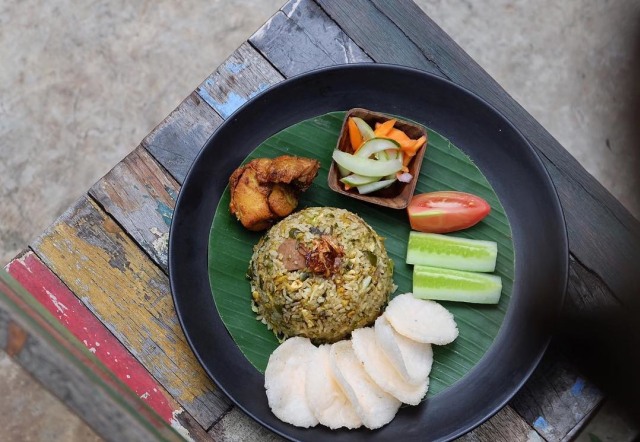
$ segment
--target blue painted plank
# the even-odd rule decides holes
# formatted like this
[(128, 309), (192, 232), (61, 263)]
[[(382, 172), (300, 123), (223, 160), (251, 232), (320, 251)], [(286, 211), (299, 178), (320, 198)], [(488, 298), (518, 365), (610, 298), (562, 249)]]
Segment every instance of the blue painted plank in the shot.
[(241, 106), (256, 95), (284, 79), (260, 54), (247, 43), (244, 43), (212, 74), (197, 88), (197, 94), (223, 118), (227, 118)]

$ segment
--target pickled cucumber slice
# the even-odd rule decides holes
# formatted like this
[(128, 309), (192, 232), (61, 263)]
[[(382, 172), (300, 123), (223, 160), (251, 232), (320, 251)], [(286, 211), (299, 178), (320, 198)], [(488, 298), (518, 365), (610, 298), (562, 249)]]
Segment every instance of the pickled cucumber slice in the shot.
[(373, 138), (365, 142), (355, 154), (356, 157), (368, 158), (372, 155), (382, 151), (391, 150), (399, 150), (400, 146), (395, 140), (384, 138)]
[(351, 174), (351, 172), (347, 169), (341, 166), (336, 164), (337, 166), (338, 172), (340, 177), (345, 177)]
[(493, 275), (433, 267), (416, 265), (413, 272), (413, 295), (419, 299), (453, 301), (483, 304), (494, 304), (498, 303), (502, 289), (501, 277)]
[(374, 192), (383, 189), (392, 185), (396, 180), (395, 178), (391, 179), (388, 179), (358, 186), (357, 185), (357, 189), (360, 194), (366, 194)]
[(362, 119), (358, 117), (352, 117), (354, 122), (358, 128), (359, 131), (365, 141), (375, 137), (375, 134), (373, 129)]
[(350, 174), (340, 179), (341, 182), (353, 187), (371, 183), (380, 179), (377, 177), (370, 177), (354, 174)]
[(335, 149), (332, 156), (334, 161), (339, 165), (353, 173), (364, 176), (381, 177), (397, 172), (402, 169), (402, 161), (398, 159), (386, 161), (379, 161), (374, 159), (360, 158), (350, 154)]
[(409, 237), (406, 264), (422, 265), (460, 270), (483, 272), (494, 272), (497, 258), (497, 243), (490, 241), (468, 239), (446, 235), (411, 231)]

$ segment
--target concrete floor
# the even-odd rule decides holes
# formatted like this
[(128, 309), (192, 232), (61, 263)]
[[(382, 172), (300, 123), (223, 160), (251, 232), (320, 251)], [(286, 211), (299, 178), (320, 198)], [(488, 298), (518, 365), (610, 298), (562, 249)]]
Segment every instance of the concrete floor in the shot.
[[(39, 0), (0, 0), (0, 208), (0, 262), (6, 263), (135, 146), (142, 138), (284, 2), (277, 0), (150, 2), (58, 0), (52, 3)], [(418, 0), (418, 4), (559, 140), (615, 196), (640, 219), (640, 154), (638, 150), (640, 95), (640, 3), (636, 0), (533, 0), (528, 2), (511, 0), (472, 1)], [(41, 417), (41, 401), (57, 402), (37, 384), (25, 381), (17, 384), (6, 373), (20, 369), (0, 353), (0, 396), (4, 397), (0, 419), (0, 440), (13, 439), (6, 428), (26, 429)], [(58, 420), (78, 425), (78, 436), (33, 431), (22, 440), (87, 440), (86, 429), (59, 404), (46, 407)], [(605, 441), (607, 424), (598, 435)]]

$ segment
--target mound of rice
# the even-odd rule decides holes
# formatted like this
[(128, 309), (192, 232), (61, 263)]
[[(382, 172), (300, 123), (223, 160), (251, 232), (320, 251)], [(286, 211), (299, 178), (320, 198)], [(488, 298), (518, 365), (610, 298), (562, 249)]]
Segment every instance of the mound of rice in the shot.
[[(293, 336), (307, 337), (315, 343), (331, 343), (347, 337), (352, 330), (371, 324), (382, 312), (390, 294), (395, 290), (392, 278), (393, 262), (387, 255), (382, 238), (358, 216), (344, 209), (321, 207), (311, 207), (293, 214), (272, 227), (255, 246), (248, 273), (251, 285), (253, 309), (261, 320), (281, 339)], [(320, 273), (312, 271), (307, 257), (307, 266), (303, 263), (299, 269), (289, 270), (281, 248), (285, 241), (294, 242), (300, 251), (312, 251), (322, 237), (340, 249), (341, 253), (331, 272)]]

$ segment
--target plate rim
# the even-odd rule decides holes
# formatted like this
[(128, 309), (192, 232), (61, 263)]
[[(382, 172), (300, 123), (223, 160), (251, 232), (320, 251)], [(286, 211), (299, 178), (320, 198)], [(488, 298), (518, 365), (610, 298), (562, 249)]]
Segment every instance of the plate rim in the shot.
[[(536, 150), (508, 118), (491, 104), (475, 93), (443, 77), (416, 69), (398, 65), (379, 63), (354, 63), (345, 65), (330, 66), (306, 72), (286, 79), (257, 94), (241, 106), (221, 123), (207, 140), (191, 165), (182, 184), (176, 203), (171, 225), (169, 239), (168, 268), (171, 293), (178, 320), (187, 341), (198, 362), (220, 390), (237, 406), (258, 423), (279, 435), (291, 440), (297, 440), (285, 431), (267, 423), (234, 397), (210, 370), (193, 339), (188, 322), (182, 309), (176, 281), (179, 266), (175, 258), (178, 221), (181, 217), (187, 188), (198, 163), (215, 140), (217, 135), (226, 128), (256, 102), (266, 96), (274, 95), (296, 83), (338, 72), (352, 70), (381, 71), (390, 70), (395, 72), (421, 76), (454, 89), (476, 101), (486, 108), (506, 124), (528, 149), (537, 170), (543, 174), (546, 187), (550, 192), (550, 203), (555, 212), (556, 234), (560, 233), (560, 243), (556, 248), (564, 258), (559, 261), (564, 266), (556, 272), (559, 279), (556, 307), (550, 315), (554, 321), (558, 316), (565, 299), (568, 284), (569, 264), (568, 236), (566, 222), (557, 191), (549, 173)], [(528, 368), (524, 370), (519, 381), (507, 394), (503, 394), (500, 401), (480, 419), (470, 424), (464, 425), (449, 433), (446, 440), (458, 437), (472, 430), (489, 419), (505, 406), (526, 382), (538, 366), (548, 347), (551, 337), (550, 331), (545, 334), (544, 342), (540, 345)], [(472, 370), (460, 380), (456, 384), (473, 374), (477, 368), (489, 359), (505, 338), (504, 325), (516, 307), (512, 298), (499, 331), (494, 341)], [(222, 322), (216, 309), (213, 319)], [(517, 256), (515, 240), (514, 241), (514, 260)], [(448, 387), (437, 396), (442, 395), (453, 387)], [(209, 226), (216, 212), (214, 207)], [(216, 207), (222, 193), (221, 191), (215, 205)], [(514, 264), (514, 275), (517, 279), (516, 268)], [(208, 279), (208, 268), (204, 269)], [(209, 295), (213, 300), (213, 295), (209, 290)], [(509, 210), (505, 207), (505, 211), (508, 215)], [(298, 122), (307, 118), (299, 118)], [(279, 128), (276, 133), (284, 128)]]

